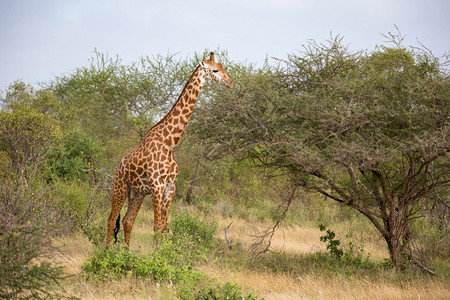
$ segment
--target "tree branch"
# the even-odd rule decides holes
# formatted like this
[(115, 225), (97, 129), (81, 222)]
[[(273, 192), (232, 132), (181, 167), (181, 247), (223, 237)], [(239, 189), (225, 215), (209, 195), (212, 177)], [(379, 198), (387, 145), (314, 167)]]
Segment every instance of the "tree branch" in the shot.
[[(295, 196), (298, 186), (294, 186), (290, 194), (287, 199), (277, 208), (281, 208), (282, 204), (286, 204), (286, 205), (281, 215), (276, 222), (274, 226), (264, 231), (257, 236), (258, 242), (254, 243), (251, 247), (251, 252), (255, 253), (257, 257), (269, 251), (270, 251), (271, 241), (274, 235), (276, 229), (281, 223), (285, 218), (287, 212)], [(260, 250), (261, 245), (267, 240), (267, 244), (264, 248)]]

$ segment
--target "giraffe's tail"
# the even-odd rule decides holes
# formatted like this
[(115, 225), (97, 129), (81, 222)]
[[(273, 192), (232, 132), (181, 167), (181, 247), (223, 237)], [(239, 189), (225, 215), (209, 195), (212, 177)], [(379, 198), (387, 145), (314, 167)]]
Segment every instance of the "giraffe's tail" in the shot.
[(114, 239), (115, 237), (114, 245), (117, 241), (117, 235), (120, 229), (120, 213), (116, 221), (116, 225), (113, 232), (114, 234)]

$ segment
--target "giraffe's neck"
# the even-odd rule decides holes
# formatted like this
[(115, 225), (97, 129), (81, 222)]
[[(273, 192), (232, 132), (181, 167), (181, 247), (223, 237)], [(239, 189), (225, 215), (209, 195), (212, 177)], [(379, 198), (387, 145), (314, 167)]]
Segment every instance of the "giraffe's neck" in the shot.
[(154, 140), (156, 139), (163, 142), (169, 147), (174, 148), (179, 142), (184, 132), (192, 114), (199, 94), (206, 80), (206, 72), (202, 67), (198, 66), (194, 71), (185, 86), (178, 99), (170, 110), (156, 125), (152, 127), (146, 135), (144, 142), (147, 140)]

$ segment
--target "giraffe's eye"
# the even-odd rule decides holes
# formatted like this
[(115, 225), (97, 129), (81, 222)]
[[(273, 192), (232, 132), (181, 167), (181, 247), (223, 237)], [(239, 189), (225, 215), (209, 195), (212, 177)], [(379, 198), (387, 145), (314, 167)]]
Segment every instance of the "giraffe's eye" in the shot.
[(217, 73), (218, 71), (219, 70), (216, 69), (212, 70), (214, 73)]

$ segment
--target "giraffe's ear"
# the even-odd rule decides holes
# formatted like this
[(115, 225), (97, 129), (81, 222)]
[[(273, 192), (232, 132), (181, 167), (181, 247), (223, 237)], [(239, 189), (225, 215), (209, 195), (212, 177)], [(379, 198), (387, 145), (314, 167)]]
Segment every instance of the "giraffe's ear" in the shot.
[(200, 61), (200, 66), (205, 67), (205, 62), (204, 61)]

